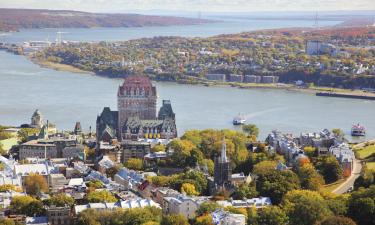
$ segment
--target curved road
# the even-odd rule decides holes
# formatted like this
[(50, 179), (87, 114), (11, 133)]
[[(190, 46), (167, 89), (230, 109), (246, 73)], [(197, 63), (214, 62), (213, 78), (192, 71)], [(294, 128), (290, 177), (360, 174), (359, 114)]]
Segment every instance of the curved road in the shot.
[[(362, 166), (361, 160), (357, 159), (355, 159), (353, 163), (353, 168), (351, 176), (343, 183), (334, 190), (332, 192), (336, 194), (342, 194), (347, 192), (354, 184), (355, 180), (359, 177), (361, 172)], [(361, 148), (363, 148), (367, 143), (370, 144), (375, 143), (375, 139), (374, 139), (372, 140), (371, 140), (357, 144), (352, 147), (352, 149)]]
[(362, 165), (360, 160), (356, 159), (355, 159), (353, 163), (353, 168), (351, 176), (343, 183), (334, 190), (332, 192), (336, 194), (343, 194), (347, 192), (351, 187), (353, 187), (355, 180), (360, 176)]

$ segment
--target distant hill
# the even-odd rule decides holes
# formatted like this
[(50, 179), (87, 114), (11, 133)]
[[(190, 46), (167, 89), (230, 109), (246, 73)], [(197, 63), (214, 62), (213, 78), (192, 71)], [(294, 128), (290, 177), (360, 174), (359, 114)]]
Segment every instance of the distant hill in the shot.
[(28, 9), (16, 9), (0, 8), (0, 30), (7, 31), (15, 31), (24, 28), (80, 28), (103, 27), (131, 27), (154, 26), (186, 25), (205, 23), (212, 22), (214, 21), (199, 19), (178, 17), (166, 16), (157, 16), (134, 14), (118, 14), (96, 13), (91, 13), (78, 11), (62, 10), (50, 10)]

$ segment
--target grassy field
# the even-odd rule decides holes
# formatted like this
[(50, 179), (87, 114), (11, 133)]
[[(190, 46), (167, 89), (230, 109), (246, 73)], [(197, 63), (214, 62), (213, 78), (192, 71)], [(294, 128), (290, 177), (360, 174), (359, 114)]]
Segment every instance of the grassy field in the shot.
[(375, 162), (367, 162), (366, 165), (368, 169), (373, 170), (375, 171)]
[(364, 159), (371, 155), (373, 153), (375, 153), (375, 145), (370, 145), (363, 148), (364, 149), (357, 150), (358, 157), (361, 159)]
[(41, 66), (42, 67), (44, 67), (52, 69), (59, 71), (62, 71), (76, 73), (83, 73), (88, 74), (88, 73), (92, 74), (92, 72), (82, 70), (70, 65), (63, 64), (51, 62), (34, 58), (31, 61)]
[(346, 179), (343, 179), (339, 180), (336, 182), (326, 185), (325, 185), (320, 189), (323, 191), (328, 192), (332, 192), (344, 182), (345, 182)]

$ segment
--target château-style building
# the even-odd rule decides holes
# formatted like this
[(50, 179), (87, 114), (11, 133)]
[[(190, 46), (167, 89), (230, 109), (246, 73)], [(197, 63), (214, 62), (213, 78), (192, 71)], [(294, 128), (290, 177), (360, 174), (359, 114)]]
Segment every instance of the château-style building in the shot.
[(43, 117), (41, 113), (38, 109), (36, 109), (31, 118), (31, 122), (30, 127), (37, 128), (42, 128), (43, 124)]
[(118, 90), (118, 111), (112, 111), (109, 107), (105, 107), (102, 112), (97, 118), (96, 129), (97, 127), (97, 139), (98, 143), (102, 141), (106, 142), (110, 142), (115, 139), (120, 141), (127, 140), (137, 140), (141, 138), (149, 138), (172, 139), (177, 137), (177, 133), (175, 121), (175, 114), (172, 109), (171, 102), (168, 100), (164, 100), (159, 112), (157, 116), (156, 112), (157, 96), (156, 88), (151, 82), (149, 78), (144, 76), (131, 76), (126, 78)]

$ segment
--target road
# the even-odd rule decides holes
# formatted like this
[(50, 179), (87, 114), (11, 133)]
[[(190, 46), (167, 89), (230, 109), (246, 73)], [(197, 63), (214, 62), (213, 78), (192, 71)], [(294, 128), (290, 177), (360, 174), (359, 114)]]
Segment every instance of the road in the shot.
[(361, 170), (362, 166), (361, 161), (357, 159), (355, 159), (353, 164), (353, 168), (351, 176), (343, 183), (334, 190), (332, 192), (336, 194), (343, 194), (347, 192), (354, 184), (355, 181), (360, 175)]
[[(332, 192), (336, 194), (341, 194), (345, 193), (350, 189), (348, 188), (352, 187), (355, 181), (360, 175), (360, 174), (362, 167), (361, 160), (357, 159), (355, 159), (353, 164), (353, 168), (351, 176), (343, 183), (338, 187), (334, 190)], [(375, 139), (373, 139), (368, 141), (356, 144), (357, 145), (352, 146), (352, 149), (359, 149), (365, 147), (366, 144), (373, 144), (375, 143)]]

